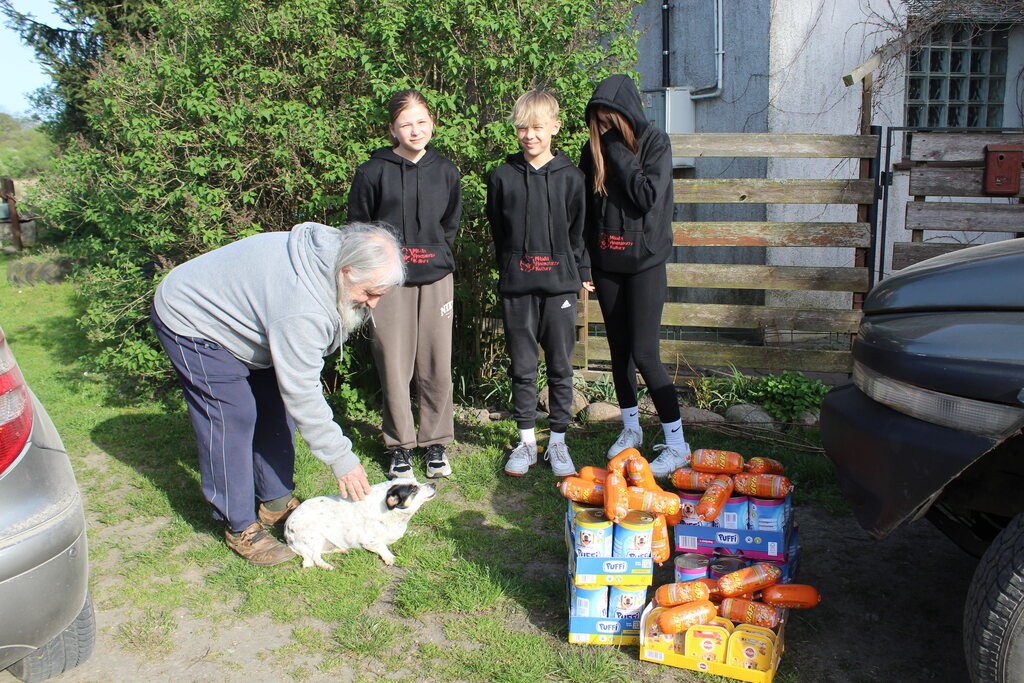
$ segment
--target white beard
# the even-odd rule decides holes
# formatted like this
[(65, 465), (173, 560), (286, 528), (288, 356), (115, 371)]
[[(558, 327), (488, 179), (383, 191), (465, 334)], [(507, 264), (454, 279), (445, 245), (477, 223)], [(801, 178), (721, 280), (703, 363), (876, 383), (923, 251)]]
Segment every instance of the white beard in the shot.
[(365, 323), (369, 316), (370, 308), (364, 304), (360, 303), (347, 302), (339, 307), (339, 312), (341, 320), (343, 341), (347, 340), (355, 332)]

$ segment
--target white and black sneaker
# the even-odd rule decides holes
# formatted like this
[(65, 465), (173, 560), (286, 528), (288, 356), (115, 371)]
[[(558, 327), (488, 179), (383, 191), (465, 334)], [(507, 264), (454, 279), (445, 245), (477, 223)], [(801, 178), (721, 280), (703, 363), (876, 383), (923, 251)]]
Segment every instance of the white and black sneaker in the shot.
[(408, 478), (412, 476), (412, 454), (410, 450), (397, 446), (387, 451), (390, 458), (390, 466), (387, 475), (389, 479), (400, 478)]
[(607, 458), (610, 460), (623, 451), (629, 448), (641, 448), (643, 440), (643, 435), (641, 431), (629, 428), (624, 428), (607, 452)]
[(431, 478), (449, 477), (452, 473), (451, 466), (447, 458), (444, 446), (439, 443), (426, 447), (425, 458), (426, 477)]

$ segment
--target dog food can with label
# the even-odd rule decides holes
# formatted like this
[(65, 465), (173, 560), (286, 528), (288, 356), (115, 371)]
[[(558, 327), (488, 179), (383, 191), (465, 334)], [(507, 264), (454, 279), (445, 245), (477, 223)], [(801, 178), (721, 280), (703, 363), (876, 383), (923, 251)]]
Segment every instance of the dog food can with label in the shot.
[(675, 557), (674, 564), (674, 574), (676, 582), (685, 582), (707, 577), (708, 573), (709, 556), (698, 553), (684, 553)]
[(602, 509), (596, 506), (571, 500), (568, 500), (568, 507), (567, 518), (570, 525), (574, 525), (575, 515), (584, 510), (598, 510)]
[(597, 509), (579, 511), (575, 517), (573, 526), (577, 556), (586, 557), (611, 557), (613, 541), (613, 523), (608, 519), (603, 510)]
[(643, 586), (611, 586), (608, 592), (608, 618), (638, 618), (646, 603), (647, 588)]
[(682, 514), (682, 523), (687, 524), (701, 526), (711, 526), (711, 523), (702, 521), (698, 516), (696, 512), (696, 508), (704, 492), (678, 492)]
[(651, 557), (651, 544), (654, 521), (654, 516), (648, 513), (635, 510), (631, 510), (615, 527), (612, 556), (632, 558)]
[(750, 528), (759, 531), (783, 531), (789, 515), (789, 499), (770, 499), (749, 497), (749, 508)]
[(743, 568), (747, 565), (742, 557), (734, 556), (725, 556), (723, 557), (717, 557), (710, 562), (709, 567), (709, 576), (714, 579), (718, 579), (725, 575)]
[(724, 506), (722, 512), (714, 522), (715, 527), (740, 530), (748, 528), (748, 496), (731, 496)]
[(580, 586), (572, 585), (571, 590), (571, 616), (578, 617), (608, 618), (608, 587), (601, 585), (590, 585)]

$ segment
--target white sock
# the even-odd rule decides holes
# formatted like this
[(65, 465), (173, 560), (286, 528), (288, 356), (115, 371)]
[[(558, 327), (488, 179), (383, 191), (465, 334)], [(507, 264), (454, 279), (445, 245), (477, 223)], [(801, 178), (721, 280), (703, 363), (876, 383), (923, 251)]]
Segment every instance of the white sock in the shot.
[(535, 444), (536, 440), (535, 430), (533, 427), (528, 429), (519, 429), (521, 442)]
[(621, 409), (623, 424), (623, 429), (631, 429), (635, 431), (641, 431), (640, 427), (638, 406), (625, 409)]
[(686, 444), (682, 427), (681, 418), (671, 423), (662, 423), (663, 430), (666, 444), (673, 446), (677, 446), (684, 447)]
[(558, 443), (565, 443), (565, 432), (560, 432), (562, 433), (551, 431), (550, 436), (548, 444), (549, 447), (554, 445)]

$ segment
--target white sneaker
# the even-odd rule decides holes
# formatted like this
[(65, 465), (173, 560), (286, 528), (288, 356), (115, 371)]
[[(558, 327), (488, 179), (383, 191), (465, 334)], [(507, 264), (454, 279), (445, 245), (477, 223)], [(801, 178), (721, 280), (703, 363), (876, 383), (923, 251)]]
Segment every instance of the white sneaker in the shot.
[(607, 458), (610, 460), (623, 451), (629, 448), (640, 448), (643, 441), (643, 435), (641, 431), (628, 428), (624, 428), (607, 452)]
[(511, 476), (522, 476), (528, 472), (530, 468), (536, 465), (537, 461), (537, 443), (532, 443), (520, 442), (511, 452), (504, 468), (505, 473)]
[(653, 447), (654, 452), (662, 451), (650, 464), (652, 474), (656, 477), (661, 478), (667, 477), (678, 468), (689, 466), (691, 461), (691, 457), (689, 445), (679, 446), (664, 444), (658, 444)]
[(573, 463), (568, 450), (567, 446), (564, 442), (554, 444), (549, 446), (545, 453), (545, 459), (550, 462), (553, 474), (557, 477), (566, 477), (576, 475), (577, 471)]

